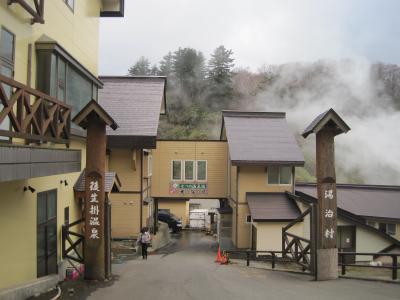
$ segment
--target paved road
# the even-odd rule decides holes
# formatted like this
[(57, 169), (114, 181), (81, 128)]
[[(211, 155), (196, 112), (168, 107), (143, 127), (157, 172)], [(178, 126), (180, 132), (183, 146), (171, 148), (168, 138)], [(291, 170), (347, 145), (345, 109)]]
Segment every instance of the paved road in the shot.
[(215, 242), (200, 232), (183, 233), (181, 238), (176, 239), (172, 245), (153, 255), (145, 262), (140, 259), (128, 261), (122, 264), (114, 265), (113, 272), (116, 276), (115, 280), (101, 287), (85, 288), (85, 295), (75, 295), (74, 299), (117, 300), (121, 299), (178, 300), (196, 299), (239, 300), (247, 299), (256, 300), (293, 299), (298, 300), (307, 299), (352, 299), (373, 300), (400, 299), (400, 285), (344, 279), (326, 282), (314, 282), (307, 276), (283, 272), (258, 269), (235, 265), (222, 266), (214, 263), (215, 253)]

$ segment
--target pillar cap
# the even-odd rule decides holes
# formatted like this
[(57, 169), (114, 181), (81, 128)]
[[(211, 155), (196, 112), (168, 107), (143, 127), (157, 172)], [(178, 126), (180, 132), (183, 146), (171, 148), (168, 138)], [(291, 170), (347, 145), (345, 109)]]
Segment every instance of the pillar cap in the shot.
[(304, 131), (301, 135), (306, 139), (310, 133), (316, 133), (315, 134), (324, 129), (330, 129), (335, 131), (335, 135), (338, 135), (342, 133), (346, 133), (351, 129), (336, 112), (331, 108), (330, 109), (317, 116)]
[(87, 129), (88, 125), (88, 116), (92, 114), (92, 113), (96, 114), (99, 119), (109, 126), (114, 130), (115, 130), (119, 127), (118, 125), (114, 120), (104, 109), (99, 103), (94, 100), (91, 100), (72, 120), (73, 122), (84, 129)]

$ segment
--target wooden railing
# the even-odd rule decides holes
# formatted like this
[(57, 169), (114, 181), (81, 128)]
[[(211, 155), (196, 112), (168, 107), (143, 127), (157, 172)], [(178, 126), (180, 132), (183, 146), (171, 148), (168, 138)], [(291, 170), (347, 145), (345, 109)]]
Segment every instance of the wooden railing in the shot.
[[(72, 223), (64, 224), (62, 226), (62, 257), (79, 263), (84, 263), (84, 252), (83, 254), (84, 246), (84, 235), (73, 231), (71, 231), (71, 226), (72, 227), (84, 222), (83, 218), (79, 220)], [(74, 241), (72, 237), (76, 238)]]
[(34, 142), (51, 142), (68, 144), (70, 136), (71, 114), (71, 106), (68, 105), (50, 96), (4, 76), (0, 75), (0, 105), (0, 125), (8, 119), (10, 123), (10, 130), (0, 129), (0, 136), (19, 138), (25, 139), (27, 143)]
[(305, 269), (312, 271), (312, 264), (310, 252), (311, 250), (311, 240), (296, 235), (288, 232), (289, 229), (299, 222), (303, 221), (306, 216), (310, 214), (310, 220), (312, 219), (311, 214), (313, 210), (313, 206), (311, 206), (306, 210), (296, 219), (291, 222), (286, 226), (282, 228), (282, 254), (283, 258), (289, 258), (300, 265)]

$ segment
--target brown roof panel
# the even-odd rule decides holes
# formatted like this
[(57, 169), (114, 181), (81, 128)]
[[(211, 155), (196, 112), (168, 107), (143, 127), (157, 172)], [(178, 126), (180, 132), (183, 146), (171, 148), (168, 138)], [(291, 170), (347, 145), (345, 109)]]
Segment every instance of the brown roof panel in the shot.
[(290, 131), (285, 118), (285, 113), (271, 112), (247, 112), (223, 111), (223, 120), (229, 147), (229, 152), (231, 160), (233, 164), (275, 164), (298, 165), (304, 165), (304, 156), (293, 135)]
[(132, 77), (128, 76), (124, 77), (108, 76), (100, 77), (105, 87), (99, 91), (99, 102), (104, 108), (118, 124), (119, 128), (114, 131), (107, 128), (107, 135), (114, 138), (110, 141), (118, 141), (125, 146), (131, 146), (128, 141), (133, 138), (150, 137), (155, 141), (157, 134), (160, 114), (165, 108), (165, 97), (166, 77)]
[[(114, 172), (106, 172), (105, 177), (105, 192), (108, 193), (112, 191), (114, 187), (118, 190), (120, 189), (121, 184), (119, 179), (116, 173)], [(74, 191), (77, 192), (85, 192), (85, 168), (81, 173), (79, 177), (74, 185)]]
[(290, 221), (298, 218), (301, 214), (299, 209), (293, 200), (288, 197), (285, 193), (246, 193), (246, 197), (249, 207), (251, 215), (253, 221)]
[[(359, 216), (391, 219), (400, 220), (400, 186), (387, 186), (365, 185), (337, 184), (337, 195), (338, 207), (349, 212)], [(315, 184), (296, 184), (296, 190), (309, 195), (317, 199), (317, 189)]]

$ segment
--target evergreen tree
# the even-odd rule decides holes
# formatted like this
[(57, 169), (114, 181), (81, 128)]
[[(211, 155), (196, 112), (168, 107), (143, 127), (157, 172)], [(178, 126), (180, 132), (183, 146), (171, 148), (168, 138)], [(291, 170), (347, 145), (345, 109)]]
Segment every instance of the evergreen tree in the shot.
[(156, 76), (160, 75), (160, 71), (157, 65), (155, 64), (153, 64), (150, 70), (149, 75)]
[(173, 56), (171, 52), (168, 52), (168, 54), (164, 56), (160, 62), (160, 66), (159, 71), (160, 69), (160, 75), (168, 77), (169, 80), (173, 75), (174, 60)]
[(225, 109), (229, 108), (232, 98), (233, 94), (232, 79), (232, 70), (234, 66), (234, 60), (232, 57), (233, 51), (227, 49), (222, 45), (215, 49), (209, 61), (208, 66), (208, 71), (207, 75), (208, 83), (208, 93), (207, 102), (209, 106), (212, 110), (216, 110)]
[(201, 52), (191, 48), (180, 48), (174, 52), (173, 59), (173, 69), (174, 73), (177, 83), (182, 90), (194, 101), (199, 95), (204, 85), (205, 73), (205, 60), (203, 55)]
[(129, 68), (128, 73), (131, 76), (142, 76), (149, 75), (151, 74), (150, 63), (148, 59), (143, 56), (141, 56), (137, 62), (132, 66)]

